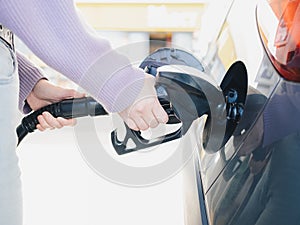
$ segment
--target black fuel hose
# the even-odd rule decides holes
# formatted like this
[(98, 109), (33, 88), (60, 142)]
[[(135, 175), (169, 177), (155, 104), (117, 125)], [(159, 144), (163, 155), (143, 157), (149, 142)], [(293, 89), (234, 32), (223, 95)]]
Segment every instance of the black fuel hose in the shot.
[(37, 124), (39, 124), (37, 117), (46, 111), (53, 115), (55, 117), (62, 117), (68, 119), (73, 118), (77, 118), (87, 116), (92, 116), (105, 115), (109, 114), (105, 111), (104, 107), (91, 97), (82, 97), (84, 98), (68, 99), (64, 100), (44, 107), (34, 112), (23, 118), (20, 125), (16, 129), (18, 137), (18, 145), (23, 139), (27, 134), (33, 132), (36, 128)]

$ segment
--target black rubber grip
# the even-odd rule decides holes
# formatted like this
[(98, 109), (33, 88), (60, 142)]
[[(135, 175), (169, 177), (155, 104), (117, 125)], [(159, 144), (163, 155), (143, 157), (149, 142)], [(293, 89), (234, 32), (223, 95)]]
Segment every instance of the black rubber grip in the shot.
[(39, 124), (37, 117), (46, 111), (53, 115), (55, 118), (60, 117), (68, 119), (73, 118), (77, 118), (87, 116), (107, 115), (108, 114), (105, 110), (102, 105), (97, 102), (97, 101), (90, 97), (86, 97), (82, 98), (70, 99), (63, 100), (63, 101), (46, 106), (34, 112), (23, 118), (21, 124), (17, 127), (18, 145), (22, 140), (28, 133), (33, 132), (36, 128), (37, 124)]

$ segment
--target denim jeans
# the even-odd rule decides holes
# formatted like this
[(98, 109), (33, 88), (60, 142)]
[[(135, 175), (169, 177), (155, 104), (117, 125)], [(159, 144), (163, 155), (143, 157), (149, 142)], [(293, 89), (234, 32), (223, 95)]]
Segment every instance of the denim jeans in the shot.
[(0, 39), (0, 225), (22, 225), (22, 197), (21, 188), (20, 171), (18, 163), (18, 158), (16, 154), (16, 140), (17, 142), (16, 132), (17, 106), (19, 87), (17, 71), (17, 64), (14, 52)]

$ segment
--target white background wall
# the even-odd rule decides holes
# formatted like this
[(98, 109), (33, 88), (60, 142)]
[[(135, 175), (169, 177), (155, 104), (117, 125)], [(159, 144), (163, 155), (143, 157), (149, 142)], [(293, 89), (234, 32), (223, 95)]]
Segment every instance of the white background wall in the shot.
[[(97, 225), (101, 224), (110, 225), (128, 224), (133, 225), (164, 225), (168, 224), (177, 225), (182, 225), (184, 220), (182, 190), (181, 173), (162, 183), (154, 186), (139, 188), (121, 186), (110, 182), (95, 173), (85, 162), (78, 149), (72, 128), (65, 128), (60, 130), (32, 133), (25, 138), (18, 149), (22, 174), (24, 202), (24, 225), (64, 225), (68, 224), (77, 225)], [(101, 118), (97, 124), (102, 124)], [(128, 161), (131, 160), (129, 155)]]

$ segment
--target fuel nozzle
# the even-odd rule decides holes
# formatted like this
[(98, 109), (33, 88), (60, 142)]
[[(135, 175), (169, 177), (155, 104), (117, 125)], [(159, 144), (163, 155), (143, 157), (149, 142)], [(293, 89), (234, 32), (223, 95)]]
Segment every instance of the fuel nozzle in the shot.
[(188, 66), (180, 65), (170, 65), (159, 67), (155, 85), (164, 87), (167, 92), (168, 100), (172, 103), (176, 115), (182, 123), (181, 135), (184, 135), (190, 127), (193, 121), (202, 116), (207, 115), (202, 141), (204, 150), (210, 153), (216, 152), (223, 147), (231, 137), (243, 114), (248, 87), (246, 66), (240, 61), (236, 61), (229, 69), (225, 75), (223, 80), (220, 86), (217, 85), (211, 75)]
[[(243, 107), (246, 99), (247, 89), (247, 72), (244, 64), (239, 61), (234, 63), (227, 72), (220, 86), (218, 86), (210, 74), (206, 72), (199, 61), (186, 52), (174, 49), (164, 48), (155, 52), (149, 56), (141, 63), (141, 67), (156, 77), (156, 89), (160, 98), (164, 100), (172, 111), (173, 117), (175, 123), (181, 122), (181, 127), (176, 131), (151, 140), (146, 139), (142, 137), (141, 132), (130, 130), (125, 124), (126, 130), (125, 138), (119, 141), (117, 130), (113, 131), (111, 135), (112, 144), (119, 155), (124, 154), (164, 143), (180, 138), (188, 131), (193, 121), (207, 114), (202, 140), (204, 150), (210, 153), (218, 151), (225, 145), (232, 135), (243, 113)], [(129, 141), (133, 141), (136, 147), (130, 148), (128, 146)]]
[[(221, 149), (227, 142), (232, 135), (243, 114), (244, 104), (246, 99), (247, 87), (247, 75), (245, 65), (241, 62), (236, 62), (230, 68), (223, 79), (220, 88), (208, 74), (191, 67), (183, 65), (164, 65), (157, 68), (156, 83), (156, 90), (160, 90), (158, 96), (166, 102), (173, 115), (175, 123), (181, 122), (181, 127), (176, 131), (158, 138), (150, 140), (144, 139), (140, 132), (131, 130), (126, 126), (126, 134), (123, 140), (117, 139), (117, 130), (111, 134), (113, 146), (120, 155), (157, 145), (177, 139), (185, 135), (194, 121), (204, 115), (208, 115), (203, 133), (203, 149), (209, 153), (213, 153)], [(135, 144), (135, 148), (127, 148), (127, 143), (130, 139)]]

